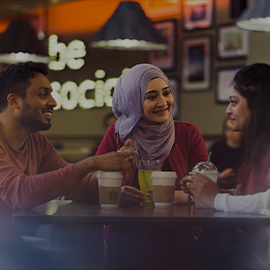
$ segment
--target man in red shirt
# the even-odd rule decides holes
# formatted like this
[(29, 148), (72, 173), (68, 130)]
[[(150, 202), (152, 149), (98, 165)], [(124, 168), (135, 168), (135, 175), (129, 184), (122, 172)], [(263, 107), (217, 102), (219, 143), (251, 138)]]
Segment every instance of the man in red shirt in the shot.
[(119, 152), (112, 152), (105, 155), (87, 158), (74, 164), (69, 164), (60, 157), (52, 145), (40, 131), (50, 129), (53, 109), (57, 104), (51, 94), (53, 90), (47, 77), (48, 70), (45, 64), (41, 63), (26, 62), (9, 66), (6, 70), (2, 71), (0, 75), (0, 188), (0, 197), (4, 203), (14, 209), (23, 209), (30, 208), (58, 197), (63, 196), (76, 200), (91, 200), (91, 192), (88, 185), (89, 173), (94, 170), (114, 171), (125, 170), (132, 171), (132, 164), (126, 158), (130, 157), (136, 153), (134, 149), (129, 148), (130, 140)]
[[(113, 171), (127, 170), (131, 174), (133, 165), (131, 161), (136, 152), (130, 145), (130, 140), (118, 151), (95, 157), (89, 157), (74, 164), (69, 164), (59, 156), (53, 146), (40, 131), (50, 129), (53, 109), (57, 104), (52, 95), (53, 90), (47, 77), (48, 69), (44, 63), (25, 62), (11, 65), (0, 73), (0, 257), (0, 269), (40, 269), (57, 268), (55, 261), (39, 250), (35, 250), (22, 241), (20, 235), (16, 233), (10, 221), (12, 209), (28, 209), (61, 196), (74, 200), (85, 201), (91, 201), (92, 195), (89, 177), (92, 170)], [(63, 263), (59, 267), (63, 269)]]

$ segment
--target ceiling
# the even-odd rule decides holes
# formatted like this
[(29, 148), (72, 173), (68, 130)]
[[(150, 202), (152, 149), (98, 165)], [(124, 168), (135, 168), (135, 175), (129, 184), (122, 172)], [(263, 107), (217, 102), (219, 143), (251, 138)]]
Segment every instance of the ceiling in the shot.
[(0, 0), (0, 17), (4, 17), (18, 15), (25, 12), (36, 9), (43, 8), (47, 8), (58, 5), (70, 2), (80, 1), (78, 0)]

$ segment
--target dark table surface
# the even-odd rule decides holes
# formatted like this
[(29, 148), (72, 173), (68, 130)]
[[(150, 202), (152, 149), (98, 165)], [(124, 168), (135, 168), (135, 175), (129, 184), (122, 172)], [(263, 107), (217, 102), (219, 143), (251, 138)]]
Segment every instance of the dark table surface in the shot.
[(198, 209), (191, 205), (175, 205), (168, 209), (158, 209), (154, 207), (133, 206), (129, 207), (120, 207), (116, 210), (105, 210), (101, 209), (100, 205), (91, 205), (73, 202), (69, 200), (53, 200), (44, 204), (37, 206), (30, 210), (19, 210), (14, 212), (12, 216), (13, 223), (20, 224), (32, 223), (33, 224), (90, 224), (125, 225), (162, 226), (166, 225), (179, 226), (196, 225), (219, 226), (270, 226), (270, 217), (261, 215), (240, 213), (223, 212), (210, 209)]

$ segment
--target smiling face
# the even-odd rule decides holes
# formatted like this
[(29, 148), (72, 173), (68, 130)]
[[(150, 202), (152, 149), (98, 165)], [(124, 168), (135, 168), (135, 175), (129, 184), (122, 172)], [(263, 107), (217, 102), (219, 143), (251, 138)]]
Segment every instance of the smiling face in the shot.
[(145, 93), (143, 108), (144, 108), (144, 113), (148, 120), (149, 120), (155, 123), (163, 123), (167, 121), (172, 111), (174, 102), (172, 94), (170, 89), (168, 85), (163, 79), (159, 78), (155, 78), (148, 83)]
[(51, 126), (51, 121), (52, 117), (53, 109), (57, 104), (53, 98), (51, 94), (53, 90), (47, 77), (40, 73), (37, 73), (35, 77), (30, 80), (31, 85), (27, 88), (26, 93), (26, 98), (21, 100), (21, 112), (18, 118), (18, 120), (24, 127), (29, 129), (30, 132), (44, 130), (48, 130)]
[(232, 86), (230, 93), (230, 103), (227, 108), (226, 112), (230, 117), (231, 122), (233, 131), (237, 131), (248, 132), (249, 130), (249, 124), (251, 116), (251, 112), (247, 104), (247, 99), (241, 96), (238, 91), (236, 91)]

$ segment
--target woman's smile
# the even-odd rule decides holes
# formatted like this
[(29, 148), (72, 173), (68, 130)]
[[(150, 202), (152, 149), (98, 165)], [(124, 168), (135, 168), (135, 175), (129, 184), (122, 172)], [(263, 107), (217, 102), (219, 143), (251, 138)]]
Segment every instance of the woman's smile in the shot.
[(161, 110), (154, 111), (154, 113), (162, 115), (166, 114), (168, 110), (168, 108), (164, 108), (166, 109), (159, 109)]

